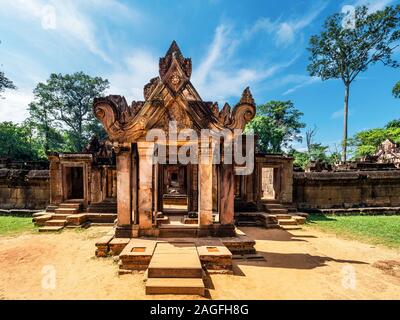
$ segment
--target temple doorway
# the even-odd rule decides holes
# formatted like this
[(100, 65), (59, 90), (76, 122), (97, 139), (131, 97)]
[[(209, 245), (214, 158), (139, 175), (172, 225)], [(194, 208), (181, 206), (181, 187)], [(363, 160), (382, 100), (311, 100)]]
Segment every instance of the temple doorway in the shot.
[(162, 167), (163, 173), (162, 198), (162, 213), (172, 216), (181, 216), (187, 214), (188, 210), (188, 185), (187, 181), (188, 177), (188, 173), (187, 166), (183, 165), (165, 165)]
[(263, 167), (262, 170), (262, 200), (274, 200), (278, 198), (279, 190), (279, 168), (269, 167)]
[(84, 186), (83, 171), (83, 167), (66, 167), (65, 170), (65, 174), (66, 200), (77, 199), (84, 199)]

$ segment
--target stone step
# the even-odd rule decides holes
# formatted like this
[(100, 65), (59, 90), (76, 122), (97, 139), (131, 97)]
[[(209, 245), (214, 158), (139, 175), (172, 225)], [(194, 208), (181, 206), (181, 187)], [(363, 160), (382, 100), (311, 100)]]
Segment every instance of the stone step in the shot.
[(186, 225), (178, 226), (167, 224), (161, 224), (159, 228), (160, 234), (159, 232), (159, 237), (162, 238), (196, 238), (198, 229), (196, 225), (196, 227), (191, 227), (190, 225)]
[(59, 206), (59, 208), (68, 208), (72, 209), (70, 208), (80, 209), (81, 207), (81, 203), (76, 203), (70, 202), (72, 203), (67, 202), (65, 203), (61, 203)]
[(292, 219), (292, 215), (288, 214), (274, 214), (275, 217), (279, 220), (288, 219)]
[(165, 216), (161, 217), (157, 217), (156, 220), (157, 224), (167, 224), (169, 223), (169, 219), (168, 216)]
[(63, 229), (63, 227), (61, 226), (45, 226), (40, 228), (39, 227), (39, 232), (57, 232)]
[(308, 218), (309, 214), (308, 213), (300, 212), (296, 212), (295, 214), (296, 216), (300, 216), (306, 218)]
[(66, 220), (66, 218), (71, 214), (63, 214), (57, 213), (59, 214), (53, 214), (52, 216), (52, 220)]
[(155, 261), (154, 256), (150, 262), (148, 269), (149, 278), (202, 278), (203, 271), (198, 257), (196, 257), (198, 261), (193, 261), (192, 265), (183, 266), (187, 262), (183, 260), (187, 260), (190, 259), (184, 255), (172, 255), (169, 257), (164, 257), (167, 259), (174, 259), (176, 266), (172, 266), (169, 264), (162, 265), (158, 265), (151, 262)]
[(55, 210), (56, 209), (59, 207), (55, 205), (48, 205), (46, 208), (46, 212), (51, 212), (52, 214)]
[(301, 216), (293, 216), (293, 219), (296, 220), (297, 224), (305, 224), (306, 220), (306, 218)]
[(279, 219), (279, 225), (282, 226), (293, 225), (297, 225), (297, 221), (294, 219)]
[(44, 226), (46, 222), (52, 219), (53, 214), (46, 214), (44, 215), (38, 216), (33, 218), (32, 220), (36, 226)]
[(161, 294), (194, 295), (205, 296), (205, 287), (202, 279), (200, 278), (149, 278), (146, 283), (146, 294), (150, 295), (153, 294)]
[(269, 209), (268, 207), (267, 211), (272, 214), (287, 214), (288, 212), (289, 211), (285, 208), (277, 209)]
[(45, 226), (59, 226), (64, 227), (66, 225), (67, 221), (65, 219), (63, 220), (58, 220), (53, 219), (46, 221)]
[(55, 213), (58, 214), (69, 214), (67, 215), (75, 214), (79, 212), (79, 209), (75, 208), (57, 208), (59, 209), (55, 209)]
[(301, 226), (297, 225), (280, 225), (280, 228), (284, 230), (290, 231), (291, 230), (300, 230), (302, 229)]
[(80, 225), (86, 222), (87, 220), (87, 214), (82, 214), (76, 213), (78, 214), (70, 215), (67, 218), (68, 225), (69, 224), (76, 226)]

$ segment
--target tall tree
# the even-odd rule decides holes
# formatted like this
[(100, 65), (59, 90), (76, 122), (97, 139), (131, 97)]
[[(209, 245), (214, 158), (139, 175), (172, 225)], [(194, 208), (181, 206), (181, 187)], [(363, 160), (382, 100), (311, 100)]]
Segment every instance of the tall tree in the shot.
[(400, 100), (400, 80), (394, 87), (392, 91), (393, 95), (395, 98), (399, 98)]
[(51, 144), (50, 135), (56, 133), (55, 129), (57, 125), (66, 131), (68, 140), (71, 145), (71, 151), (81, 151), (85, 147), (92, 135), (97, 135), (101, 138), (105, 136), (104, 131), (97, 119), (93, 115), (92, 108), (93, 98), (104, 95), (105, 90), (109, 87), (109, 81), (99, 77), (92, 77), (81, 72), (71, 74), (51, 74), (49, 79), (44, 83), (39, 83), (34, 91), (35, 100), (29, 107), (31, 115), (45, 139), (48, 150)]
[(392, 57), (393, 52), (398, 45), (400, 34), (399, 28), (400, 24), (400, 5), (395, 7), (391, 6), (387, 7), (383, 10), (372, 13), (368, 13), (368, 6), (360, 6), (355, 9), (355, 16), (354, 27), (343, 27), (343, 14), (335, 14), (329, 17), (326, 21), (322, 32), (318, 35), (312, 36), (310, 40), (310, 63), (308, 70), (311, 76), (319, 76), (322, 80), (335, 79), (342, 79), (345, 88), (344, 103), (344, 128), (342, 160), (347, 161), (348, 111), (350, 91), (350, 86), (360, 73), (365, 72), (370, 65), (381, 62), (385, 65), (393, 67), (399, 67), (399, 64)]
[(246, 131), (252, 129), (258, 137), (258, 147), (261, 152), (280, 153), (282, 152), (283, 148), (289, 149), (291, 143), (297, 141), (301, 142), (302, 138), (300, 134), (301, 129), (306, 125), (299, 120), (303, 114), (295, 108), (293, 102), (289, 101), (271, 101), (263, 105), (257, 106), (257, 116), (246, 126)]

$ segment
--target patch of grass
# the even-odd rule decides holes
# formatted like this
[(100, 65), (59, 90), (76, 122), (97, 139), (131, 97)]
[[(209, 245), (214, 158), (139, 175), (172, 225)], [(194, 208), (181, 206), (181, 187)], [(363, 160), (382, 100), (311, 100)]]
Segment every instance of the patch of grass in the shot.
[(315, 227), (323, 231), (332, 232), (339, 236), (365, 241), (374, 244), (378, 244), (396, 248), (400, 247), (400, 216), (336, 216), (314, 215), (310, 215), (307, 224), (309, 226)]
[(35, 230), (36, 229), (32, 221), (32, 217), (25, 217), (5, 216), (0, 216), (0, 236), (7, 235), (13, 235), (22, 233), (27, 232), (31, 232)]

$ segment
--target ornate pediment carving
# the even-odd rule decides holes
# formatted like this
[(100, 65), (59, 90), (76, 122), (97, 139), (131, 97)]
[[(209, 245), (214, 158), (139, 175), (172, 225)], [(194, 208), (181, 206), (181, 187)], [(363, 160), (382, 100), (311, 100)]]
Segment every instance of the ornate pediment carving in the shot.
[(248, 86), (244, 91), (238, 104), (231, 111), (231, 107), (226, 103), (223, 108), (219, 113), (218, 118), (219, 121), (223, 126), (233, 130), (234, 129), (244, 129), (247, 123), (251, 121), (255, 117), (256, 111), (255, 103), (250, 90)]
[(158, 77), (155, 77), (150, 80), (149, 83), (144, 86), (144, 96), (145, 100), (148, 100), (151, 96), (151, 95), (161, 81), (162, 80)]
[(220, 112), (218, 103), (204, 102), (190, 82), (192, 67), (191, 59), (185, 58), (174, 40), (164, 58), (159, 59), (160, 77), (153, 78), (144, 87), (143, 94), (146, 101), (135, 101), (129, 106), (123, 96), (115, 95), (95, 99), (93, 109), (96, 116), (103, 124), (112, 142), (133, 142), (144, 136), (147, 131), (153, 128), (159, 128), (168, 129), (169, 121), (177, 121), (178, 130), (189, 128), (199, 131), (203, 129), (244, 129), (245, 125), (255, 117), (255, 103), (249, 88), (245, 89), (238, 104), (233, 109), (226, 103)]
[(190, 58), (184, 58), (176, 42), (177, 41), (173, 41), (165, 56), (166, 57), (160, 58), (159, 65), (159, 69), (160, 77), (163, 78), (167, 73), (171, 66), (174, 57), (176, 59), (185, 74), (188, 79), (190, 79), (192, 72), (192, 63)]

